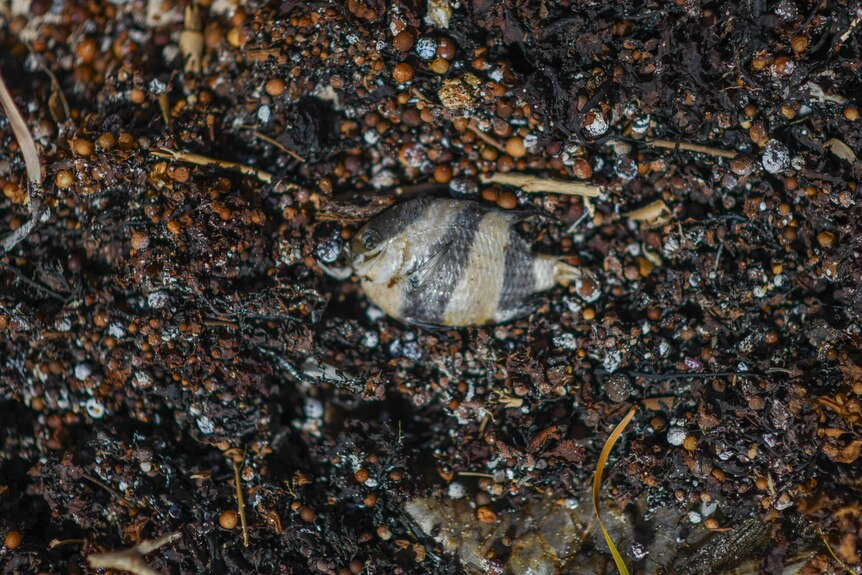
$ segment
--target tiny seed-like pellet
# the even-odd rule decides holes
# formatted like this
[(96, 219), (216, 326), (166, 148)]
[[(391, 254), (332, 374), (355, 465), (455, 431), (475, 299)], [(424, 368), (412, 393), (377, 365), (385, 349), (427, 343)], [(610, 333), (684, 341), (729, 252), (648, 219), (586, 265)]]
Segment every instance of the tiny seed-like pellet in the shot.
[(65, 170), (61, 170), (55, 177), (55, 183), (58, 188), (62, 189), (66, 189), (72, 186), (74, 182), (73, 176), (70, 171)]
[(411, 50), (414, 44), (414, 34), (408, 30), (403, 30), (394, 37), (392, 44), (395, 49), (401, 52), (407, 52)]
[(4, 546), (8, 549), (13, 550), (20, 546), (22, 541), (22, 534), (16, 530), (12, 530), (7, 533), (4, 539)]
[(116, 144), (116, 140), (112, 134), (106, 132), (106, 133), (101, 134), (97, 140), (97, 144), (101, 149), (106, 150), (110, 150)]
[(514, 137), (510, 138), (506, 141), (505, 148), (506, 152), (514, 158), (520, 158), (527, 154), (523, 138), (518, 136)]
[(87, 140), (75, 140), (73, 144), (73, 149), (75, 153), (81, 156), (85, 157), (90, 155), (93, 153), (94, 149), (93, 143)]
[(279, 96), (283, 94), (286, 88), (286, 84), (284, 80), (279, 78), (275, 78), (268, 81), (265, 86), (265, 90), (268, 95), (275, 97)]
[(303, 506), (300, 510), (300, 516), (303, 521), (309, 522), (313, 522), (316, 518), (316, 513), (311, 507)]
[(516, 196), (512, 193), (507, 191), (500, 194), (497, 200), (497, 204), (500, 208), (507, 209), (513, 209), (517, 207), (517, 200)]
[(400, 63), (395, 66), (392, 74), (393, 78), (397, 83), (402, 84), (411, 81), (413, 77), (414, 72), (412, 66), (406, 63)]
[(223, 529), (231, 530), (235, 528), (237, 524), (238, 520), (238, 515), (236, 511), (232, 510), (227, 510), (222, 512), (219, 518), (219, 524)]
[(441, 57), (437, 57), (430, 63), (430, 68), (435, 74), (442, 75), (448, 72), (450, 66), (449, 61)]

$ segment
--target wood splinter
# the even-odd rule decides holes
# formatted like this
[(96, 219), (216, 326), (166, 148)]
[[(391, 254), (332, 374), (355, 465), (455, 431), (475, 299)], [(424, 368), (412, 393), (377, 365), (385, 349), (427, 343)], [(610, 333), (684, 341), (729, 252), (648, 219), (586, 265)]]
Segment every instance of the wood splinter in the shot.
[(155, 156), (175, 161), (204, 166), (215, 166), (222, 169), (239, 172), (245, 175), (252, 176), (261, 181), (268, 184), (274, 180), (274, 176), (270, 173), (260, 169), (233, 161), (221, 160), (190, 152), (161, 148), (150, 152)]
[(713, 156), (731, 159), (735, 158), (738, 154), (736, 151), (728, 150), (692, 143), (671, 141), (671, 140), (658, 139), (645, 142), (646, 144), (654, 147), (672, 150), (677, 150), (688, 151), (707, 154)]
[(128, 572), (137, 575), (160, 575), (158, 571), (149, 566), (145, 560), (145, 556), (155, 550), (180, 538), (181, 532), (176, 532), (154, 540), (144, 540), (133, 547), (119, 551), (91, 554), (87, 556), (88, 563), (92, 569), (109, 569)]
[(528, 174), (511, 173), (497, 173), (481, 176), (481, 182), (486, 183), (496, 183), (518, 187), (529, 193), (552, 193), (566, 195), (577, 195), (587, 197), (599, 197), (602, 191), (601, 186), (585, 182), (556, 180)]

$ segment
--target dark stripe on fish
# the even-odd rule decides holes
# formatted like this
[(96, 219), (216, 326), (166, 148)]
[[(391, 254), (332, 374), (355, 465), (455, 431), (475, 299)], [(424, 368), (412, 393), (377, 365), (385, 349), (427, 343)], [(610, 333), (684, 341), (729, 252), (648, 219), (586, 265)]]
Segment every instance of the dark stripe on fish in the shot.
[(419, 219), (429, 208), (435, 200), (430, 198), (419, 198), (413, 200), (395, 205), (381, 212), (371, 223), (384, 238), (392, 238), (397, 236), (404, 232), (408, 227)]
[(503, 281), (498, 302), (498, 316), (509, 318), (515, 317), (525, 307), (527, 298), (532, 295), (535, 289), (535, 280), (533, 272), (533, 262), (535, 255), (531, 253), (529, 246), (512, 225), (509, 230)]
[[(430, 261), (423, 262), (423, 266), (434, 266), (415, 270), (408, 278), (408, 284), (402, 311), (402, 317), (409, 322), (440, 325), (448, 303), (466, 267), (481, 220), (488, 211), (477, 204), (471, 202), (455, 216), (446, 233), (429, 249)], [(421, 283), (411, 286), (411, 282), (416, 278), (421, 278)]]

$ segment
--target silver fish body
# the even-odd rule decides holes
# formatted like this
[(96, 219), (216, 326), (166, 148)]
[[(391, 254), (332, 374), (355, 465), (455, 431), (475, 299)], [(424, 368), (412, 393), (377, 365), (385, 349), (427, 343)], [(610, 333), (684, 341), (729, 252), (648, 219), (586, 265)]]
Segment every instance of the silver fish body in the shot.
[(578, 280), (580, 271), (555, 257), (532, 253), (528, 244), (518, 233), (515, 226), (521, 215), (514, 212), (485, 207), (473, 201), (446, 199), (421, 198), (401, 203), (386, 210), (364, 225), (355, 235), (350, 250), (353, 267), (368, 297), (390, 316), (412, 324), (454, 327), (504, 322), (530, 313), (535, 306), (533, 295), (551, 288), (558, 282)]

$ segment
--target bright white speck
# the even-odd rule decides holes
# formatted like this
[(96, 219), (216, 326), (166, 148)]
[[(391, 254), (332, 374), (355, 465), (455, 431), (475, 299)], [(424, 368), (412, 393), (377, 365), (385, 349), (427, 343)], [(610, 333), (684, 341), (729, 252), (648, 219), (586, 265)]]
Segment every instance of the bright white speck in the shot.
[(616, 371), (620, 366), (622, 362), (622, 355), (620, 351), (616, 349), (609, 351), (605, 356), (603, 360), (603, 366), (607, 371), (608, 373), (612, 373)]
[(92, 398), (86, 402), (85, 407), (88, 414), (94, 419), (98, 419), (102, 418), (105, 412), (105, 408), (96, 399)]
[(315, 399), (311, 398), (306, 398), (304, 405), (304, 410), (307, 417), (310, 418), (317, 419), (322, 417), (324, 412), (323, 406), (321, 402)]
[(767, 143), (765, 147), (762, 159), (762, 165), (767, 172), (775, 174), (786, 171), (790, 165), (789, 151), (785, 145), (775, 139), (771, 139)]
[(568, 333), (564, 333), (558, 335), (553, 338), (553, 344), (558, 347), (565, 349), (572, 350), (577, 350), (577, 340), (574, 334)]
[(167, 303), (168, 295), (164, 292), (160, 291), (156, 291), (149, 294), (147, 300), (149, 306), (155, 309), (159, 309), (163, 307)]
[(363, 345), (367, 348), (371, 349), (376, 348), (379, 343), (379, 337), (377, 333), (372, 331), (367, 331), (363, 337)]
[(416, 52), (419, 57), (424, 60), (430, 60), (434, 58), (436, 54), (437, 44), (433, 38), (429, 37), (421, 37), (416, 44)]
[(367, 144), (373, 145), (377, 143), (380, 139), (380, 135), (378, 134), (376, 130), (368, 130), (363, 134), (363, 138)]
[(584, 130), (588, 136), (595, 138), (604, 134), (608, 129), (608, 123), (601, 112), (597, 112), (589, 115), (584, 123)]
[(701, 519), (702, 519), (701, 516), (698, 512), (693, 511), (689, 512), (688, 517), (689, 521), (694, 524), (700, 523)]
[(116, 338), (120, 338), (125, 335), (125, 331), (122, 325), (116, 322), (110, 324), (108, 330), (108, 334), (112, 337)]
[(271, 117), (271, 108), (267, 105), (262, 105), (258, 110), (257, 116), (261, 123), (267, 124)]
[(75, 366), (74, 372), (75, 376), (78, 380), (84, 380), (91, 375), (92, 371), (89, 365), (85, 364), (79, 364)]
[(668, 432), (667, 437), (668, 443), (672, 445), (677, 446), (682, 445), (687, 435), (684, 429), (679, 427), (672, 427)]
[(451, 482), (448, 487), (448, 496), (453, 499), (458, 499), (464, 497), (465, 493), (465, 488), (461, 483), (457, 482)]
[(214, 425), (212, 421), (206, 416), (202, 416), (197, 419), (197, 425), (201, 432), (205, 434), (209, 434), (213, 433), (214, 429)]

